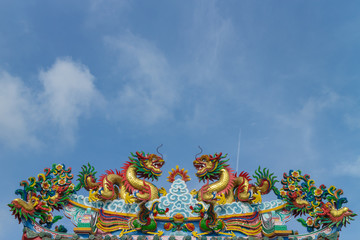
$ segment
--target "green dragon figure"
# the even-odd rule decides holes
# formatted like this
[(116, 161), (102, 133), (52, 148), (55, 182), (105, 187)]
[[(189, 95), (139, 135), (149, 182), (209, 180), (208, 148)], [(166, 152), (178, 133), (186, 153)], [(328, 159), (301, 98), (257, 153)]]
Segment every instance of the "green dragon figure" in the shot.
[(130, 221), (130, 225), (131, 229), (136, 229), (137, 231), (141, 231), (145, 233), (150, 232), (155, 232), (157, 228), (157, 224), (155, 220), (150, 216), (153, 215), (154, 217), (159, 214), (162, 215), (166, 214), (169, 210), (168, 208), (164, 210), (164, 209), (159, 208), (159, 202), (153, 202), (152, 206), (150, 211), (145, 205), (147, 201), (144, 201), (139, 204), (140, 211), (137, 213), (137, 217), (133, 219)]
[(328, 226), (330, 227), (334, 225), (341, 228), (351, 221), (357, 215), (346, 207), (342, 207), (344, 203), (347, 203), (347, 199), (340, 196), (344, 193), (341, 189), (337, 189), (333, 186), (327, 189), (325, 185), (320, 185), (320, 187), (315, 187), (315, 181), (311, 179), (309, 174), (302, 175), (300, 170), (296, 171), (290, 170), (288, 176), (285, 172), (281, 182), (284, 187), (279, 191), (278, 196), (288, 203), (287, 208), (292, 211), (294, 216), (300, 216), (308, 214), (307, 220), (300, 218), (298, 220), (309, 232)]
[(27, 181), (23, 180), (20, 184), (24, 189), (19, 189), (14, 192), (22, 197), (14, 199), (8, 206), (10, 207), (13, 214), (20, 222), (26, 220), (36, 221), (39, 218), (39, 223), (49, 227), (63, 217), (59, 216), (53, 216), (52, 211), (62, 209), (71, 194), (75, 192), (75, 187), (71, 180), (73, 176), (71, 173), (71, 168), (66, 169), (63, 164), (53, 164), (51, 169), (49, 168), (45, 168), (43, 173), (39, 174), (37, 178), (31, 177)]

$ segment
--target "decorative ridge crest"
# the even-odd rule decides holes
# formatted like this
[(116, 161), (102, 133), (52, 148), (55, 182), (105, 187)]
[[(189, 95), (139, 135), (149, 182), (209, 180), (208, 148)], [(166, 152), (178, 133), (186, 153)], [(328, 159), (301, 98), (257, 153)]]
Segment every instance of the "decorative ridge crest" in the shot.
[[(92, 235), (106, 239), (130, 238), (134, 236), (151, 236), (159, 240), (163, 236), (177, 236), (201, 238), (210, 236), (215, 237), (266, 237), (274, 239), (281, 237), (289, 240), (310, 237), (320, 239), (339, 236), (339, 231), (353, 220), (358, 215), (344, 205), (349, 201), (343, 196), (343, 190), (333, 186), (327, 187), (323, 184), (315, 185), (315, 181), (308, 174), (304, 174), (299, 170), (291, 170), (283, 175), (280, 189), (275, 186), (279, 182), (274, 174), (267, 169), (259, 167), (252, 176), (253, 183), (249, 173), (244, 171), (237, 173), (227, 164), (226, 154), (219, 153), (197, 157), (193, 162), (199, 182), (206, 180), (199, 190), (189, 191), (187, 184), (190, 180), (187, 169), (180, 169), (178, 165), (170, 171), (167, 179), (171, 184), (170, 189), (158, 188), (150, 180), (156, 180), (162, 175), (163, 157), (155, 154), (147, 154), (137, 151), (121, 166), (121, 170), (107, 170), (97, 181), (95, 168), (89, 164), (83, 166), (78, 174), (77, 185), (72, 182), (73, 176), (71, 168), (66, 168), (64, 164), (53, 164), (51, 168), (45, 168), (44, 172), (20, 182), (21, 188), (14, 192), (18, 197), (9, 204), (10, 210), (17, 220), (25, 225), (24, 238), (27, 239), (31, 236), (61, 239), (76, 236), (81, 239), (88, 239)], [(287, 229), (286, 221), (295, 216), (309, 233), (296, 236), (294, 231)], [(54, 210), (61, 210), (75, 225), (74, 231), (76, 235), (67, 234), (67, 229), (62, 225), (55, 225), (61, 217)], [(275, 200), (263, 202), (262, 195), (274, 193)], [(89, 196), (81, 196), (76, 193), (83, 188), (89, 192)]]

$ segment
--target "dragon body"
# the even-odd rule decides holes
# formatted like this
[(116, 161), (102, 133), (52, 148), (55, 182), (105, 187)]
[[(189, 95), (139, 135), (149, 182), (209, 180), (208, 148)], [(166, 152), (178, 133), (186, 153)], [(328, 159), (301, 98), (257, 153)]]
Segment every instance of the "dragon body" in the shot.
[[(155, 231), (157, 227), (157, 223), (152, 216), (159, 214), (165, 214), (166, 210), (160, 209), (156, 201), (149, 210), (146, 206), (146, 203), (159, 198), (161, 190), (157, 188), (154, 184), (145, 180), (146, 179), (157, 180), (162, 173), (161, 168), (164, 164), (164, 160), (159, 156), (155, 154), (146, 154), (143, 152), (136, 152), (135, 154), (131, 153), (129, 161), (124, 164), (121, 171), (115, 171), (110, 170), (106, 171), (106, 174), (103, 174), (97, 182), (94, 169), (90, 164), (83, 166), (78, 179), (83, 187), (90, 192), (88, 197), (93, 201), (101, 200), (102, 201), (118, 199), (119, 198), (125, 200), (126, 203), (131, 203), (138, 202), (140, 210), (135, 218), (129, 220), (129, 225), (131, 229), (144, 232), (148, 232)], [(124, 230), (127, 226), (125, 228), (119, 227)]]
[(131, 153), (130, 161), (126, 162), (122, 168), (122, 171), (115, 171), (109, 170), (96, 181), (95, 172), (93, 167), (89, 165), (88, 166), (84, 165), (78, 179), (86, 190), (90, 191), (91, 199), (94, 200), (100, 200), (104, 201), (108, 200), (112, 200), (120, 198), (130, 203), (136, 201), (140, 202), (143, 201), (150, 201), (159, 198), (159, 190), (153, 183), (144, 180), (146, 179), (157, 180), (162, 173), (161, 168), (165, 161), (159, 156), (155, 154), (145, 154), (142, 152), (136, 152), (135, 154)]
[[(197, 200), (207, 202), (231, 203), (235, 201), (249, 202), (250, 201), (259, 201), (259, 197), (270, 192), (274, 187), (275, 182), (277, 182), (273, 176), (265, 169), (262, 171), (258, 170), (254, 176), (257, 180), (255, 185), (250, 183), (251, 179), (248, 173), (242, 172), (238, 175), (225, 163), (229, 160), (224, 158), (228, 155), (216, 154), (212, 155), (203, 155), (194, 160), (193, 164), (197, 171), (196, 174), (200, 181), (207, 181), (196, 194)], [(212, 184), (208, 182), (213, 181)]]

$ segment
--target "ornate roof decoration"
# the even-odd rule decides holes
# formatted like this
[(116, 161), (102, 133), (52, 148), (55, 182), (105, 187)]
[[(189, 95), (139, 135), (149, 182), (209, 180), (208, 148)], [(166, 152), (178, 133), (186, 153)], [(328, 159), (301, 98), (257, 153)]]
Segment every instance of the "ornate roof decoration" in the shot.
[[(197, 190), (189, 190), (186, 183), (191, 180), (186, 171), (178, 166), (169, 173), (168, 180), (171, 184), (170, 189), (158, 188), (150, 180), (156, 180), (162, 175), (163, 157), (155, 154), (148, 154), (136, 151), (122, 167), (121, 171), (108, 170), (97, 180), (95, 168), (89, 164), (83, 166), (78, 176), (77, 184), (73, 183), (73, 175), (71, 169), (62, 164), (53, 164), (51, 168), (45, 168), (43, 172), (20, 183), (21, 188), (16, 190), (15, 194), (20, 196), (9, 204), (10, 210), (17, 220), (24, 225), (23, 239), (92, 239), (177, 240), (204, 239), (219, 240), (223, 238), (238, 237), (258, 239), (304, 239), (310, 237), (314, 239), (338, 239), (340, 230), (352, 221), (356, 215), (349, 208), (344, 206), (347, 202), (342, 190), (333, 186), (315, 185), (315, 181), (299, 170), (291, 170), (283, 175), (280, 189), (275, 185), (280, 182), (269, 169), (259, 167), (254, 173), (252, 182), (249, 173), (243, 171), (238, 174), (227, 164), (222, 153), (197, 157), (193, 163), (198, 179), (206, 182)], [(62, 225), (57, 225), (57, 221), (62, 218), (56, 211), (62, 211), (75, 226), (73, 235)], [(301, 234), (287, 228), (287, 222), (293, 217), (297, 219), (308, 233)], [(275, 199), (271, 201), (263, 201), (261, 196), (272, 193)], [(89, 196), (83, 196), (76, 193), (83, 188), (89, 192)]]
[(178, 165), (177, 164), (175, 169), (173, 169), (173, 167), (171, 172), (169, 172), (168, 180), (167, 181), (171, 183), (173, 183), (175, 181), (175, 177), (178, 176), (179, 176), (183, 179), (182, 180), (186, 182), (191, 180), (191, 179), (187, 173), (188, 171), (183, 168), (180, 170)]

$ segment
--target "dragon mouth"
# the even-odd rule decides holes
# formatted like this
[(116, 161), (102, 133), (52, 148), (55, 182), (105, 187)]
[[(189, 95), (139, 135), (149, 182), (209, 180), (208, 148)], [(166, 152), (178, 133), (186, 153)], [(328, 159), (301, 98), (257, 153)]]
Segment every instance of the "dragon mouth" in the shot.
[(193, 164), (197, 171), (201, 171), (202, 169), (206, 167), (206, 164), (196, 162), (196, 163)]
[(156, 160), (158, 161), (154, 161), (152, 164), (152, 166), (156, 168), (156, 169), (160, 169), (164, 164), (164, 163), (163, 159), (162, 161), (160, 160)]

